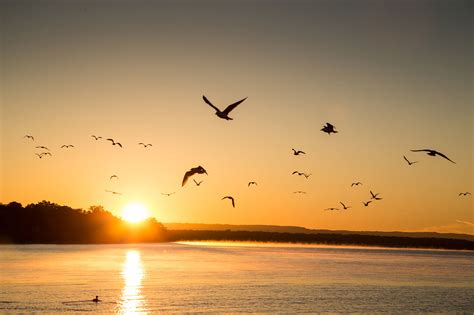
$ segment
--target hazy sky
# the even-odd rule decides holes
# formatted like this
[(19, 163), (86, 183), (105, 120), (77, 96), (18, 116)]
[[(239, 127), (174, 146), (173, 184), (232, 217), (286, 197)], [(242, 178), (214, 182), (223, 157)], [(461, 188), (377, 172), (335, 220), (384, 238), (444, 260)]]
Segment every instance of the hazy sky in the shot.
[[(365, 230), (428, 230), (474, 233), (473, 196), (458, 197), (459, 192), (473, 191), (473, 2), (469, 1), (104, 1), (1, 1), (1, 135), (0, 202), (18, 201), (24, 204), (46, 200), (79, 208), (100, 204), (119, 216), (124, 206), (132, 201), (145, 203), (159, 221), (174, 222), (299, 225), (314, 228)], [(234, 121), (220, 120), (202, 100), (203, 93), (220, 108), (245, 97), (249, 98), (230, 114)], [(184, 171), (201, 164), (210, 174), (195, 176), (204, 183), (198, 187), (191, 181), (181, 188)], [(438, 149), (457, 163), (409, 151), (426, 148)], [(113, 138), (123, 143), (124, 149), (91, 139), (92, 134)], [(53, 157), (37, 158), (35, 145), (50, 147)], [(362, 202), (370, 199), (369, 189), (380, 194), (383, 199), (363, 208)], [(319, 130), (328, 121), (340, 132), (329, 136)], [(340, 207), (339, 200), (353, 207), (346, 211), (323, 211), (330, 207)], [(291, 174), (295, 169), (313, 174), (309, 179)], [(291, 148), (302, 149), (308, 154), (293, 157)], [(233, 195), (236, 201), (235, 209), (222, 196)], [(420, 163), (408, 166), (402, 155)], [(137, 142), (153, 143), (153, 147), (144, 149)], [(60, 149), (61, 144), (75, 144), (73, 149)], [(123, 196), (108, 194), (105, 189), (121, 192)], [(363, 186), (350, 188), (353, 181), (361, 181)], [(257, 181), (259, 186), (247, 187), (248, 181)], [(35, 141), (23, 138), (26, 133), (35, 136)], [(292, 194), (297, 190), (307, 191), (306, 195)], [(170, 198), (160, 194), (177, 191)], [(108, 180), (113, 173), (121, 179)]]

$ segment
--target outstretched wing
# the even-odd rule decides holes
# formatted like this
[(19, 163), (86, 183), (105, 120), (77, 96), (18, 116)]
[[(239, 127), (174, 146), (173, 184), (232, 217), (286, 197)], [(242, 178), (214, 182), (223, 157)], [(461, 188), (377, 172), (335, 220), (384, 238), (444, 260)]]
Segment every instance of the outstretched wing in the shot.
[(105, 140), (110, 141), (113, 143), (114, 143), (114, 140), (110, 138), (109, 138)]
[(228, 114), (241, 103), (247, 99), (247, 97), (243, 99), (232, 104), (228, 106), (227, 107), (223, 112), (224, 113), (227, 115)]
[(213, 108), (218, 112), (220, 112), (220, 110), (215, 106), (203, 95), (203, 99), (207, 104)]
[(408, 164), (410, 164), (410, 161), (405, 157), (407, 156), (403, 156), (403, 157)]
[(426, 149), (420, 149), (418, 150), (410, 150), (413, 152), (424, 152), (422, 151), (427, 152), (431, 152), (434, 150)]
[(234, 198), (230, 197), (230, 198), (232, 202), (232, 205), (235, 209), (235, 205)]
[(194, 175), (194, 173), (195, 173), (193, 169), (192, 169), (188, 171), (184, 174), (184, 176), (182, 182), (182, 186), (184, 186), (185, 185), (187, 181), (190, 176)]
[(121, 144), (122, 143), (116, 142), (118, 143), (114, 143), (116, 144), (122, 148), (123, 148)]
[(455, 162), (450, 159), (445, 155), (442, 153), (435, 151), (435, 154), (439, 155), (448, 160), (451, 162), (456, 164)]

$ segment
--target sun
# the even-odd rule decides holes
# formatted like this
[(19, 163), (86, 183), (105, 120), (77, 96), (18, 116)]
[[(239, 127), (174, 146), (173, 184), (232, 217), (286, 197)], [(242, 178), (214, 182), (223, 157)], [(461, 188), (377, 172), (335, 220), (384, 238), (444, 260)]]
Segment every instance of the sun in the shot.
[(149, 217), (149, 211), (146, 206), (140, 203), (135, 202), (127, 204), (123, 209), (122, 214), (122, 219), (128, 222), (135, 223), (141, 222)]

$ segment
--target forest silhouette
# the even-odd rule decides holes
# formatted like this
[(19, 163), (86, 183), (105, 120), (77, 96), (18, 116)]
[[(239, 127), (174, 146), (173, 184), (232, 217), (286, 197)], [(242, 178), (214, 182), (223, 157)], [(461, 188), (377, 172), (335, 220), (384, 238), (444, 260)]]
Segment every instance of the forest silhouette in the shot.
[(313, 234), (259, 231), (173, 230), (167, 229), (153, 217), (139, 223), (129, 223), (115, 216), (101, 206), (92, 206), (87, 210), (72, 208), (45, 201), (34, 204), (30, 204), (24, 207), (19, 202), (12, 202), (6, 205), (0, 203), (0, 243), (7, 244), (100, 244), (123, 243), (197, 241), (229, 241), (291, 243), (338, 245), (374, 246), (387, 247), (452, 249), (461, 250), (474, 250), (474, 242), (469, 240), (445, 238), (423, 237), (409, 237), (374, 235), (351, 234), (317, 233)]

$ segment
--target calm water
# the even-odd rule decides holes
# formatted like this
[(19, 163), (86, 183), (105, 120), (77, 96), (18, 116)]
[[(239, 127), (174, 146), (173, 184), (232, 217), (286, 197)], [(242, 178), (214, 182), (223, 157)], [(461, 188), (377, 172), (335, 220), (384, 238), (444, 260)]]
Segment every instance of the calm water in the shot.
[[(135, 245), (0, 245), (0, 313), (85, 313), (119, 313), (123, 314), (169, 312), (262, 312), (266, 313), (325, 312), (474, 312), (474, 253), (468, 252), (327, 247), (250, 245), (244, 246), (205, 244), (139, 244)], [(97, 304), (89, 301), (97, 295), (104, 301)]]

